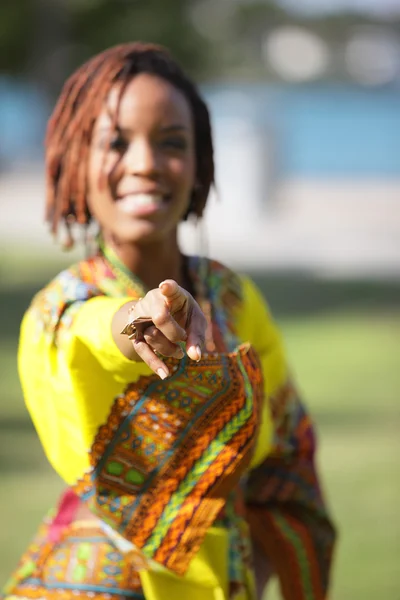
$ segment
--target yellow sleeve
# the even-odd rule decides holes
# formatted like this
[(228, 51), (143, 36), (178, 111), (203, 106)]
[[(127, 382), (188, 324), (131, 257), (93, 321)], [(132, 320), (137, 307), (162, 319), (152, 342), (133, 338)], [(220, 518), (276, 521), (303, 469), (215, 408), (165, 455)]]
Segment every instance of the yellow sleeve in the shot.
[(18, 357), (18, 368), (25, 401), (49, 461), (62, 478), (69, 484), (74, 483), (89, 466), (88, 452), (98, 428), (105, 420), (116, 396), (122, 392), (126, 384), (152, 372), (145, 363), (128, 360), (120, 351), (112, 338), (111, 321), (114, 314), (129, 298), (111, 298), (100, 296), (83, 302), (75, 314), (70, 328), (58, 337), (58, 342), (45, 330), (39, 316), (32, 307), (25, 315), (21, 327)]
[(241, 276), (244, 299), (244, 306), (237, 318), (236, 325), (239, 338), (245, 341), (249, 341), (257, 351), (261, 364), (264, 381), (265, 398), (262, 409), (261, 422), (255, 453), (250, 466), (254, 467), (261, 463), (270, 453), (272, 446), (273, 424), (270, 412), (270, 405), (269, 400), (287, 380), (288, 373), (283, 344), (280, 335), (271, 315), (267, 305), (261, 293), (254, 283), (247, 277)]

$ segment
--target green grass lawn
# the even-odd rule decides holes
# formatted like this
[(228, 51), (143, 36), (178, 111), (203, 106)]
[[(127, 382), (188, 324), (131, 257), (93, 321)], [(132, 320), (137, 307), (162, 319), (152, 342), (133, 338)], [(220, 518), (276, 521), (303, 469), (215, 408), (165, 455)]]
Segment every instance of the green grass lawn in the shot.
[[(357, 294), (347, 282), (347, 295), (337, 290), (339, 283), (332, 285), (333, 294), (327, 293), (314, 302), (321, 289), (314, 281), (315, 289), (301, 283), (295, 287), (298, 299), (294, 295), (290, 304), (286, 294), (289, 284), (264, 275), (257, 275), (263, 289), (271, 292), (272, 304), (282, 330), (295, 376), (315, 418), (320, 440), (319, 464), (323, 482), (340, 533), (330, 598), (338, 600), (397, 600), (400, 596), (400, 578), (398, 564), (400, 556), (400, 519), (397, 514), (400, 503), (400, 435), (400, 411), (398, 399), (400, 388), (400, 308), (397, 282), (385, 295), (380, 285), (375, 290), (380, 302), (374, 302), (374, 286)], [(57, 496), (62, 484), (47, 464), (23, 405), (16, 373), (16, 351), (18, 324), (23, 311), (36, 287), (49, 277), (49, 267), (38, 267), (35, 273), (25, 264), (19, 275), (10, 276), (11, 287), (6, 288), (4, 275), (0, 285), (0, 451), (2, 526), (0, 530), (0, 582), (4, 581), (33, 533), (41, 517)], [(270, 600), (279, 598), (275, 585), (266, 596)], [(337, 302), (324, 302), (324, 298), (332, 299), (332, 294)]]

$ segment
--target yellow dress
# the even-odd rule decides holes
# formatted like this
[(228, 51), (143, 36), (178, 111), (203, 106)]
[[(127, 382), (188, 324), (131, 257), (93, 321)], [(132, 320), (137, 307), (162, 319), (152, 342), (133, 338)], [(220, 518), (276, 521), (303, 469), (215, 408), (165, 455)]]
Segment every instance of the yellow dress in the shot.
[[(133, 394), (143, 381), (153, 384), (151, 371), (144, 363), (129, 361), (117, 348), (111, 335), (111, 320), (117, 309), (130, 299), (144, 295), (140, 283), (107, 251), (64, 272), (37, 295), (22, 321), (19, 351), (19, 370), (25, 401), (49, 461), (65, 482), (85, 500), (82, 484), (84, 477), (88, 483), (95, 469), (91, 454), (118, 398), (123, 398), (128, 388)], [(262, 375), (262, 400), (257, 415), (258, 424), (252, 446), (251, 462), (247, 468), (249, 483), (248, 501), (250, 506), (260, 494), (261, 471), (272, 455), (284, 456), (285, 450), (279, 443), (287, 443), (287, 435), (275, 427), (276, 416), (273, 399), (279, 399), (279, 405), (287, 407), (294, 402), (281, 339), (262, 296), (250, 279), (235, 274), (215, 262), (208, 261), (206, 278), (211, 309), (211, 337), (215, 356), (241, 357), (237, 348), (246, 341), (255, 352)], [(241, 537), (250, 538), (246, 519), (235, 513), (236, 485), (224, 497), (225, 512), (210, 523), (183, 574), (158, 558), (135, 562), (141, 586), (124, 592), (122, 596), (152, 600), (177, 597), (205, 600), (224, 600), (235, 594), (236, 600), (250, 600), (255, 594), (253, 576), (249, 558), (249, 538), (245, 545)], [(34, 558), (31, 571), (23, 563), (7, 588), (8, 598), (36, 597), (35, 588), (41, 597), (69, 598), (75, 585), (58, 579), (58, 586), (43, 587)], [(104, 510), (97, 504), (97, 515), (102, 519), (104, 536), (127, 561), (141, 553), (122, 527), (117, 527), (112, 519), (107, 522)], [(83, 577), (76, 584), (71, 598), (121, 597), (115, 574), (105, 584), (92, 587)], [(318, 580), (307, 584), (314, 594), (303, 597), (322, 598), (327, 584)], [(195, 284), (204, 265), (194, 256), (189, 268)], [(184, 363), (183, 376), (195, 366)], [(46, 560), (51, 564), (54, 543)], [(235, 364), (229, 372), (234, 373), (242, 367)], [(141, 388), (141, 398), (148, 394), (147, 388)], [(225, 439), (218, 451), (228, 446)], [(316, 570), (310, 559), (310, 572)], [(209, 370), (215, 368), (210, 357)], [(80, 553), (88, 542), (79, 545)], [(41, 540), (36, 549), (46, 544)], [(158, 556), (156, 547), (151, 557)], [(292, 422), (293, 430), (299, 423)], [(291, 399), (282, 403), (282, 397)], [(274, 568), (280, 574), (278, 563)]]

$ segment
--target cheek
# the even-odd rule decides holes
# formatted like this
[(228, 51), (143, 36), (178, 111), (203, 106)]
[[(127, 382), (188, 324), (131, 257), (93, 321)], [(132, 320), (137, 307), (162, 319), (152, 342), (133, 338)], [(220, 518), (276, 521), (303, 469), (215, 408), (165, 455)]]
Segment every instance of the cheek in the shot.
[(100, 198), (104, 200), (112, 196), (110, 184), (112, 188), (112, 181), (115, 169), (114, 170), (115, 164), (111, 162), (111, 160), (101, 152), (96, 151), (91, 154), (88, 165), (88, 181), (89, 203), (97, 205)]
[(192, 189), (194, 185), (195, 169), (194, 159), (190, 156), (183, 158), (179, 159), (175, 158), (169, 160), (169, 170), (171, 177), (175, 181), (176, 185), (182, 188), (182, 193)]

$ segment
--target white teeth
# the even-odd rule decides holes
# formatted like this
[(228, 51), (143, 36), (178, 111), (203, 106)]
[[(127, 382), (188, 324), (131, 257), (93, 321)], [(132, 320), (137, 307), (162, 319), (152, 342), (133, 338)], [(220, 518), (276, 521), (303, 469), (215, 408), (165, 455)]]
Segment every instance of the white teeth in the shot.
[(121, 210), (125, 212), (129, 212), (139, 207), (145, 206), (149, 206), (155, 204), (161, 204), (163, 201), (163, 196), (158, 194), (149, 194), (141, 193), (139, 194), (132, 194), (125, 196), (118, 201), (119, 206)]

